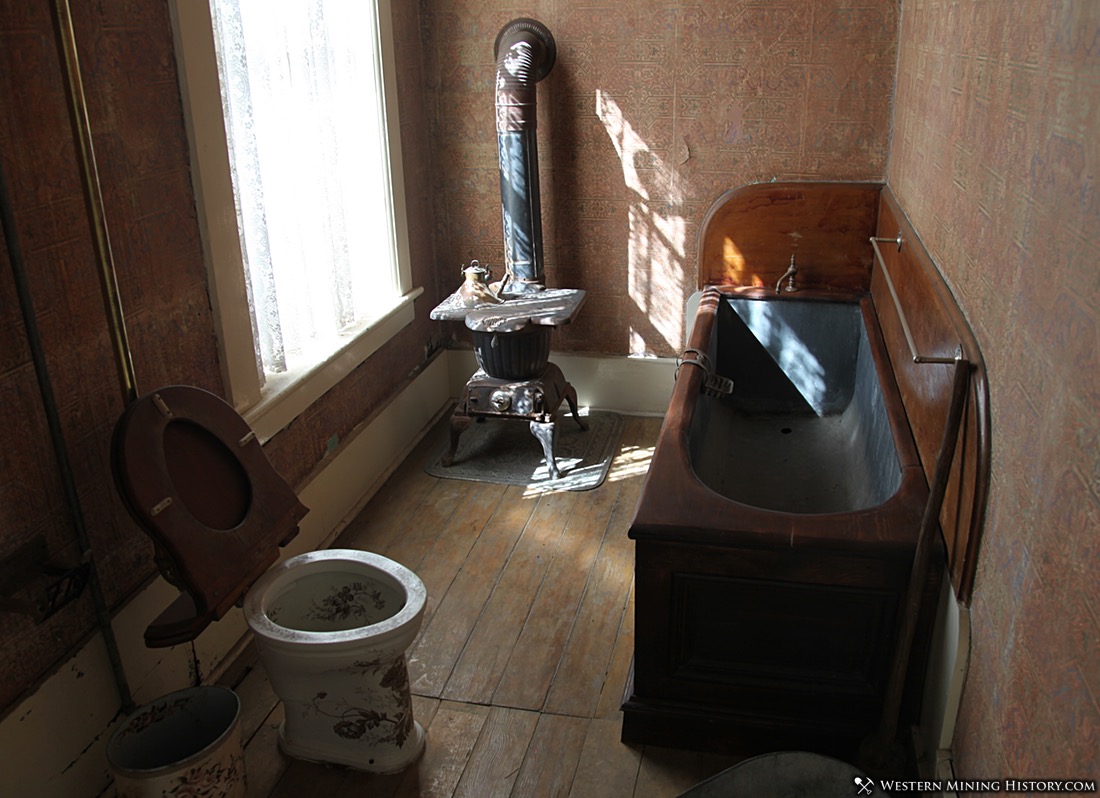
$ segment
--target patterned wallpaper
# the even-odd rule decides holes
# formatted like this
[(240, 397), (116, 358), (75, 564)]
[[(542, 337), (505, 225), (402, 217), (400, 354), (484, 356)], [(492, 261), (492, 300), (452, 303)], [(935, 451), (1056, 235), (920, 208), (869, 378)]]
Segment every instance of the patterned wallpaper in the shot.
[(888, 181), (951, 285), (978, 338), (989, 370), (994, 438), (991, 496), (972, 605), (973, 645), (955, 744), (957, 775), (968, 778), (1004, 776), (1096, 777), (1100, 706), (1100, 313), (1100, 194), (1097, 190), (1100, 149), (1100, 3), (1091, 0), (904, 0)]
[(708, 207), (723, 191), (746, 183), (778, 179), (883, 180), (897, 37), (897, 0), (724, 0), (715, 3), (671, 0), (534, 0), (522, 5), (496, 0), (421, 0), (421, 14), (430, 64), (424, 70), (434, 108), (432, 139), (436, 148), (436, 248), (441, 278), (450, 291), (459, 284), (459, 264), (474, 257), (500, 269), (503, 253), (494, 117), (493, 40), (503, 25), (517, 16), (535, 17), (550, 27), (559, 49), (556, 67), (538, 86), (540, 163), (547, 285), (588, 290), (588, 301), (576, 321), (555, 333), (554, 348), (595, 353), (672, 355), (683, 344), (683, 302), (696, 286), (697, 232)]

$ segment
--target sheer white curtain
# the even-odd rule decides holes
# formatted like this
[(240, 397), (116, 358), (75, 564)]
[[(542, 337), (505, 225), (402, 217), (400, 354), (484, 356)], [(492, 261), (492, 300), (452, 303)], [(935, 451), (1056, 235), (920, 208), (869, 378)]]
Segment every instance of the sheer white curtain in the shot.
[(266, 374), (312, 365), (338, 349), (350, 334), (385, 310), (400, 291), (394, 277), (393, 229), (385, 140), (374, 0), (210, 0), (215, 24), (222, 95), (243, 258), (246, 267), (257, 352)]

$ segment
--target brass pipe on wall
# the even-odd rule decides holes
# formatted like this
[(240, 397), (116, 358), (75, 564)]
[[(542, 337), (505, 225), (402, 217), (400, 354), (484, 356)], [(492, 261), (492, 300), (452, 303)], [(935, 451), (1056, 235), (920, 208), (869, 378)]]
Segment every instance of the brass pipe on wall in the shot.
[(927, 356), (919, 354), (905, 311), (901, 303), (885, 260), (879, 247), (878, 243), (896, 243), (899, 253), (903, 245), (903, 239), (900, 231), (895, 239), (879, 237), (871, 237), (870, 242), (897, 312), (902, 331), (908, 346), (913, 363), (922, 364), (953, 364), (963, 356), (962, 343), (958, 345), (955, 356), (950, 357), (938, 356)]
[(54, 0), (52, 8), (54, 27), (65, 86), (65, 92), (85, 197), (85, 202), (94, 245), (103, 300), (120, 386), (125, 404), (128, 405), (138, 397), (138, 390), (118, 287), (117, 278), (87, 110), (87, 103), (82, 81), (69, 0)]
[[(137, 387), (117, 284), (117, 280), (87, 112), (87, 104), (80, 73), (70, 5), (67, 0), (53, 0), (52, 19), (85, 196), (85, 201), (95, 247), (102, 293), (124, 402), (128, 406), (138, 397)], [(40, 383), (46, 414), (55, 419), (51, 430), (82, 558), (89, 564), (89, 587), (94, 606), (97, 624), (103, 637), (123, 713), (129, 713), (135, 705), (123, 664), (77, 493), (48, 377), (43, 356)], [(36, 339), (32, 307), (28, 306), (23, 318), (28, 319), (28, 338)], [(13, 269), (21, 265), (21, 256), (13, 257)]]

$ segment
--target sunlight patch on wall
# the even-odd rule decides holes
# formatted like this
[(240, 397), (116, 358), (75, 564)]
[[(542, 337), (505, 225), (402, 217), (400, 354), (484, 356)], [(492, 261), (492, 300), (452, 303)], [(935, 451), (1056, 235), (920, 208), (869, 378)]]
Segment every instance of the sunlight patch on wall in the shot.
[(727, 236), (723, 240), (723, 257), (726, 273), (732, 275), (732, 283), (737, 285), (754, 284), (762, 284), (761, 280), (757, 275), (746, 276), (746, 261), (744, 255), (731, 238)]
[(630, 320), (629, 355), (639, 355), (677, 349), (684, 333), (683, 293), (686, 222), (680, 211), (684, 198), (675, 181), (675, 171), (653, 152), (625, 117), (618, 103), (604, 91), (596, 90), (596, 111), (619, 157), (625, 184), (632, 192), (628, 216), (628, 293), (640, 312), (640, 318)]

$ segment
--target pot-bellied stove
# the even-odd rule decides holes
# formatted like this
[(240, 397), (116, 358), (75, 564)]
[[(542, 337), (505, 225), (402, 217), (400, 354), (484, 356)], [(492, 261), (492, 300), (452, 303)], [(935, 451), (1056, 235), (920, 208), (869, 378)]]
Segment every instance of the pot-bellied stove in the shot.
[(578, 412), (576, 391), (566, 380), (560, 368), (549, 360), (549, 339), (553, 327), (568, 323), (576, 317), (586, 297), (584, 289), (547, 289), (498, 303), (471, 306), (462, 292), (455, 292), (430, 313), (432, 320), (463, 321), (473, 331), (475, 355), (479, 367), (467, 383), (450, 422), (450, 448), (440, 462), (445, 466), (451, 465), (462, 433), (475, 420), (490, 418), (527, 420), (532, 433), (542, 446), (550, 478), (555, 480), (560, 475), (554, 455), (556, 413), (564, 399), (581, 429), (588, 429)]
[(549, 341), (552, 328), (573, 321), (586, 297), (584, 290), (544, 288), (544, 279), (536, 128), (537, 124), (535, 84), (550, 73), (556, 58), (556, 45), (549, 29), (539, 21), (520, 17), (503, 26), (493, 45), (497, 64), (495, 88), (497, 147), (499, 157), (505, 269), (503, 280), (494, 286), (486, 285), (487, 271), (474, 262), (463, 269), (466, 279), (462, 287), (431, 311), (433, 320), (463, 321), (472, 332), (479, 368), (467, 383), (462, 398), (452, 416), (450, 449), (441, 462), (445, 466), (452, 464), (460, 436), (473, 420), (492, 418), (528, 420), (532, 434), (542, 444), (551, 480), (560, 476), (554, 456), (555, 414), (564, 399), (582, 430), (587, 428), (577, 412), (577, 394), (556, 365), (549, 362)]

